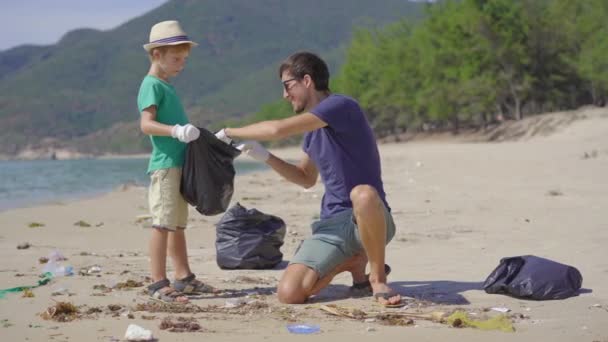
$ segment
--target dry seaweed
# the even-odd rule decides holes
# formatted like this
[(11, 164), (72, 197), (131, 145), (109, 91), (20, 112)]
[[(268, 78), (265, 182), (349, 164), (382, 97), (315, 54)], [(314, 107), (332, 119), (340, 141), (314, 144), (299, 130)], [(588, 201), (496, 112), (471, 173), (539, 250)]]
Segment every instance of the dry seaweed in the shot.
[(79, 318), (79, 309), (73, 304), (69, 302), (58, 302), (53, 306), (49, 307), (45, 312), (41, 313), (41, 317), (46, 320), (51, 320), (59, 322), (69, 322)]
[(203, 331), (201, 325), (193, 318), (178, 317), (175, 321), (173, 317), (165, 317), (161, 322), (159, 326), (160, 330), (166, 330), (170, 332), (192, 332)]

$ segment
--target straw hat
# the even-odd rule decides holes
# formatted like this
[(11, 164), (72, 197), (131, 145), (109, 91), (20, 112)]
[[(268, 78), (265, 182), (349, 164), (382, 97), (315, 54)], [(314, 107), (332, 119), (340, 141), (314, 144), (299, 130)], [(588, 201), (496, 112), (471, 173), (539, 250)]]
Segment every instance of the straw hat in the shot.
[(169, 45), (190, 44), (193, 46), (197, 46), (198, 44), (190, 40), (186, 34), (182, 29), (178, 21), (173, 20), (171, 21), (165, 21), (155, 24), (151, 29), (148, 44), (143, 45), (144, 49), (149, 52), (152, 49), (157, 47)]

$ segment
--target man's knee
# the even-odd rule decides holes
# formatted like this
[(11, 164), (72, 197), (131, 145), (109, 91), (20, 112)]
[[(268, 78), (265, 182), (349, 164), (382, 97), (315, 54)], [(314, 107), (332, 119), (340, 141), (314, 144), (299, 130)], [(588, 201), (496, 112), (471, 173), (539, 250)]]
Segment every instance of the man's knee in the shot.
[(308, 297), (307, 293), (304, 290), (301, 285), (294, 282), (283, 279), (280, 282), (277, 289), (277, 295), (278, 299), (281, 303), (288, 304), (301, 304), (305, 302)]
[(310, 293), (318, 278), (315, 272), (308, 267), (302, 264), (292, 264), (287, 267), (277, 287), (277, 295), (280, 302), (287, 304), (299, 304), (304, 303), (311, 294)]
[(358, 185), (353, 188), (350, 193), (350, 197), (351, 201), (355, 207), (363, 207), (371, 205), (376, 206), (379, 204), (380, 199), (379, 195), (374, 187), (369, 185), (363, 184), (365, 185)]

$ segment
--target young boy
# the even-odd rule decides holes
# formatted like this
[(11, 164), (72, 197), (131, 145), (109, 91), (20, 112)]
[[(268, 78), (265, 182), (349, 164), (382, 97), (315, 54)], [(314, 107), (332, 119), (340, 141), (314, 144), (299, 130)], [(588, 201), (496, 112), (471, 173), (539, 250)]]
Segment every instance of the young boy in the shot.
[[(153, 149), (149, 161), (148, 172), (151, 176), (149, 191), (149, 205), (153, 220), (152, 225), (152, 234), (149, 246), (153, 284), (148, 286), (149, 294), (154, 298), (166, 302), (187, 303), (188, 299), (185, 295), (204, 292), (214, 292), (215, 289), (197, 280), (189, 267), (187, 256), (187, 249), (184, 231), (187, 225), (188, 207), (180, 192), (181, 173), (185, 155), (186, 144), (198, 138), (200, 133), (196, 127), (190, 124), (173, 86), (169, 83), (169, 79), (176, 76), (184, 69), (191, 47), (198, 45), (189, 39), (177, 21), (165, 21), (152, 26), (150, 34), (150, 42), (144, 45), (144, 49), (148, 52), (151, 63), (150, 69), (141, 84), (138, 96), (138, 107), (141, 114), (140, 126), (142, 132), (150, 136)], [(175, 270), (175, 280), (172, 285), (167, 278), (166, 269), (167, 250), (171, 256)]]

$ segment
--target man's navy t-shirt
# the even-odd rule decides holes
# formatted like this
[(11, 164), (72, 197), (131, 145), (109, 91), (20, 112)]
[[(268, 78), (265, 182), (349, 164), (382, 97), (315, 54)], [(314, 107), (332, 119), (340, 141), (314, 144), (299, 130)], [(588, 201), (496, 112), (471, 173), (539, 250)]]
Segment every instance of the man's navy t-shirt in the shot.
[(326, 218), (353, 207), (350, 198), (350, 192), (355, 186), (365, 184), (373, 186), (377, 191), (385, 205), (389, 208), (385, 198), (385, 194), (381, 177), (381, 165), (376, 141), (372, 130), (358, 103), (353, 99), (343, 95), (333, 94), (322, 101), (310, 111), (326, 123), (326, 127), (309, 132), (304, 136), (303, 147), (304, 152), (313, 160), (320, 174), (325, 187), (325, 192), (321, 206), (321, 218)]

